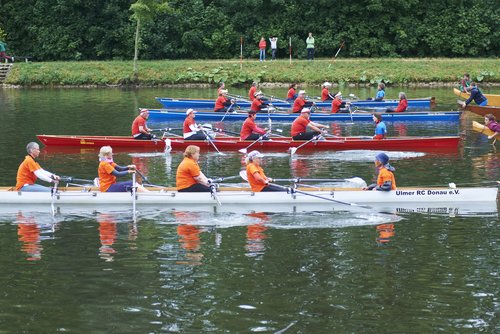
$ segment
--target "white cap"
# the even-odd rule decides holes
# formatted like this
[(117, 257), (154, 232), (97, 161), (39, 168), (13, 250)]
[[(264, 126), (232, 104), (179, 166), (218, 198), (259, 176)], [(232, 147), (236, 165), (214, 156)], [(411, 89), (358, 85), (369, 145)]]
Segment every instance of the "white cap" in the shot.
[(149, 110), (145, 108), (140, 108), (140, 112), (141, 114), (144, 113), (149, 112)]
[(224, 89), (220, 90), (220, 93), (222, 94), (226, 94), (229, 92), (227, 91), (229, 90)]
[(323, 83), (323, 86), (328, 87), (330, 87), (332, 84), (326, 81), (326, 82)]
[(195, 113), (197, 112), (193, 109), (191, 108), (186, 111), (186, 115), (189, 115), (191, 113)]
[(259, 158), (261, 158), (265, 156), (258, 151), (256, 150), (252, 151), (246, 156), (250, 159)]
[(255, 93), (254, 94), (255, 97), (259, 95), (263, 95), (262, 91), (259, 91)]
[(308, 108), (303, 108), (301, 111), (301, 113), (309, 113), (312, 111)]
[(336, 93), (334, 97), (342, 97), (342, 94), (340, 90), (337, 94)]
[(298, 95), (305, 94), (306, 94), (306, 91), (304, 90), (300, 90), (298, 93)]

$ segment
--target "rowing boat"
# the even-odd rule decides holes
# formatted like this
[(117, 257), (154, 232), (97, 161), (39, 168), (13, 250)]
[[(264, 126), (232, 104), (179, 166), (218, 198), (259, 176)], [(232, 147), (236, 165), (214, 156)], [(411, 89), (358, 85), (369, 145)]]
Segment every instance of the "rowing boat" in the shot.
[[(483, 94), (488, 100), (488, 104), (489, 106), (493, 106), (500, 107), (500, 95), (494, 94)], [(453, 90), (454, 94), (464, 99), (468, 99), (470, 97), (470, 93), (461, 92), (459, 89), (455, 88)]]
[[(135, 202), (132, 193), (101, 193), (95, 187), (83, 188), (63, 188), (55, 192), (53, 197), (50, 193), (19, 192), (3, 186), (0, 190), (0, 201), (3, 207), (2, 211), (7, 209), (16, 210), (21, 206), (34, 206), (49, 211), (51, 206), (58, 208), (76, 208), (80, 210), (91, 210), (96, 208), (119, 209), (130, 209), (133, 202), (140, 211), (159, 207), (163, 211), (171, 210), (248, 212), (254, 210), (262, 212), (325, 211), (337, 210), (362, 211), (368, 212), (373, 211), (404, 213), (412, 212), (450, 214), (461, 213), (465, 209), (471, 212), (497, 212), (497, 202), (498, 190), (494, 188), (445, 188), (407, 187), (387, 192), (379, 191), (367, 191), (349, 188), (323, 188), (312, 190), (308, 188), (299, 188), (303, 193), (288, 192), (273, 193), (265, 192), (255, 193), (246, 187), (219, 188), (215, 194), (207, 193), (180, 193), (171, 188), (154, 189), (146, 193), (136, 193)], [(352, 206), (333, 202), (329, 200), (357, 204)], [(360, 205), (368, 205), (368, 209)], [(309, 196), (316, 195), (321, 197)]]
[[(215, 100), (211, 99), (200, 99), (178, 98), (168, 98), (156, 97), (156, 100), (168, 109), (184, 109), (192, 108), (197, 110), (202, 109), (213, 109), (215, 105)], [(369, 100), (351, 100), (351, 105), (360, 108), (395, 108), (399, 104), (399, 100), (385, 100), (381, 101)], [(408, 109), (430, 109), (433, 104), (435, 104), (435, 97), (430, 98), (408, 99)], [(275, 107), (282, 108), (291, 109), (294, 104), (281, 100), (275, 100), (271, 99), (269, 100)], [(325, 102), (316, 102), (316, 106), (320, 108), (326, 108), (331, 109), (331, 101), (327, 101)], [(243, 108), (250, 108), (251, 104), (248, 100), (237, 100), (237, 104)]]
[(500, 107), (490, 106), (482, 106), (472, 105), (470, 104), (466, 106), (466, 110), (470, 111), (478, 115), (484, 116), (488, 114), (492, 114), (493, 115), (498, 119), (500, 119)]
[[(481, 133), (487, 136), (491, 136), (495, 133), (486, 126), (475, 121), (474, 120), (472, 124), (473, 126), (473, 130), (477, 132)], [(500, 139), (500, 133), (496, 133), (496, 134), (495, 138)]]
[[(421, 137), (400, 136), (402, 137), (392, 137), (380, 140), (369, 137), (329, 137), (324, 140), (315, 140), (305, 144), (307, 141), (296, 141), (286, 137), (265, 141), (256, 142), (251, 149), (271, 151), (286, 151), (292, 147), (297, 147), (304, 144), (301, 150), (333, 150), (337, 151), (365, 149), (370, 150), (403, 151), (434, 152), (449, 152), (457, 150), (460, 140), (459, 136)], [(167, 148), (174, 150), (183, 150), (190, 145), (196, 145), (205, 150), (213, 150), (214, 148), (210, 141), (202, 140), (185, 140), (180, 137), (168, 137), (156, 140), (137, 140), (132, 137), (120, 136), (96, 136), (74, 135), (37, 135), (38, 139), (46, 146), (68, 146), (91, 147), (100, 147), (108, 145), (114, 147), (124, 147), (142, 149), (149, 149), (153, 151), (161, 151)], [(242, 141), (237, 137), (221, 137), (212, 141), (219, 150), (235, 151), (248, 147), (253, 141)]]
[[(403, 121), (406, 122), (458, 122), (461, 115), (461, 111), (446, 111), (442, 112), (421, 112), (381, 113), (384, 121), (389, 122)], [(335, 113), (315, 112), (311, 113), (311, 120), (321, 122), (333, 121), (350, 122), (354, 121), (359, 122), (373, 122), (373, 114), (370, 112), (355, 111), (351, 113)], [(248, 117), (248, 113), (241, 111), (225, 113), (209, 111), (198, 111), (196, 114), (196, 119), (206, 121), (221, 121), (222, 118), (227, 121), (243, 121)], [(149, 121), (154, 122), (172, 121), (185, 119), (186, 115), (184, 111), (161, 109), (149, 109)], [(274, 121), (285, 121), (287, 122), (295, 120), (299, 113), (281, 112), (274, 111), (269, 113), (263, 112), (257, 113), (257, 120), (266, 120), (269, 118)]]

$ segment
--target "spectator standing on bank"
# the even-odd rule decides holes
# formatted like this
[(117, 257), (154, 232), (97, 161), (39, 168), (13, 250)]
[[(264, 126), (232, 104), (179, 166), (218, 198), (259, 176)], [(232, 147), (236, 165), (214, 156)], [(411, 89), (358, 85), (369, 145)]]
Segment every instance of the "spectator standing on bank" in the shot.
[(309, 60), (313, 61), (314, 59), (314, 43), (315, 41), (313, 35), (312, 37), (312, 32), (309, 32), (309, 35), (307, 39), (306, 40), (307, 58)]
[(259, 49), (260, 51), (259, 56), (259, 60), (262, 61), (260, 62), (265, 61), (266, 46), (266, 42), (264, 38), (265, 37), (261, 37), (259, 44)]
[(276, 37), (273, 37), (269, 38), (271, 45), (272, 55), (272, 59), (270, 60), (276, 60), (277, 41), (279, 39)]
[(14, 58), (10, 56), (7, 56), (6, 51), (7, 44), (4, 42), (0, 40), (0, 62), (4, 60), (5, 59), (9, 59), (13, 62), (14, 62)]

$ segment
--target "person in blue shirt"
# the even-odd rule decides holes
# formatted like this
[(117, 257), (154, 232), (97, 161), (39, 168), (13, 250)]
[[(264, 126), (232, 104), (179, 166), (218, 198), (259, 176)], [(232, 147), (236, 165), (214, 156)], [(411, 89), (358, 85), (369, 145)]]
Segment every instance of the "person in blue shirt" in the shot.
[(471, 103), (473, 99), (477, 105), (482, 106), (487, 106), (488, 102), (487, 98), (483, 95), (481, 91), (477, 87), (475, 82), (472, 82), (470, 88), (471, 86), (470, 92), (470, 96), (465, 102), (462, 106), (464, 107)]
[(385, 85), (384, 83), (380, 83), (378, 86), (378, 90), (375, 99), (375, 101), (383, 101), (385, 97)]
[(385, 138), (387, 133), (387, 129), (385, 124), (382, 120), (382, 115), (379, 113), (374, 113), (373, 115), (373, 119), (376, 125), (375, 132), (373, 139), (383, 139)]

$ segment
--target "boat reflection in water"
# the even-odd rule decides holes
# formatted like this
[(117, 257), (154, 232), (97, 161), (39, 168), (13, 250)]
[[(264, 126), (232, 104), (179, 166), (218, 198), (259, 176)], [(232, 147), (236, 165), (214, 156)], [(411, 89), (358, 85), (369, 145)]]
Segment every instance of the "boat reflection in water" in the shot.
[(38, 223), (34, 215), (28, 214), (24, 215), (20, 210), (15, 217), (15, 224), (17, 224), (17, 233), (19, 242), (21, 242), (21, 250), (27, 255), (26, 260), (31, 261), (38, 261), (42, 259), (42, 253), (43, 249), (41, 241), (54, 238), (50, 234), (54, 233), (56, 228), (56, 224), (52, 222), (47, 224)]

